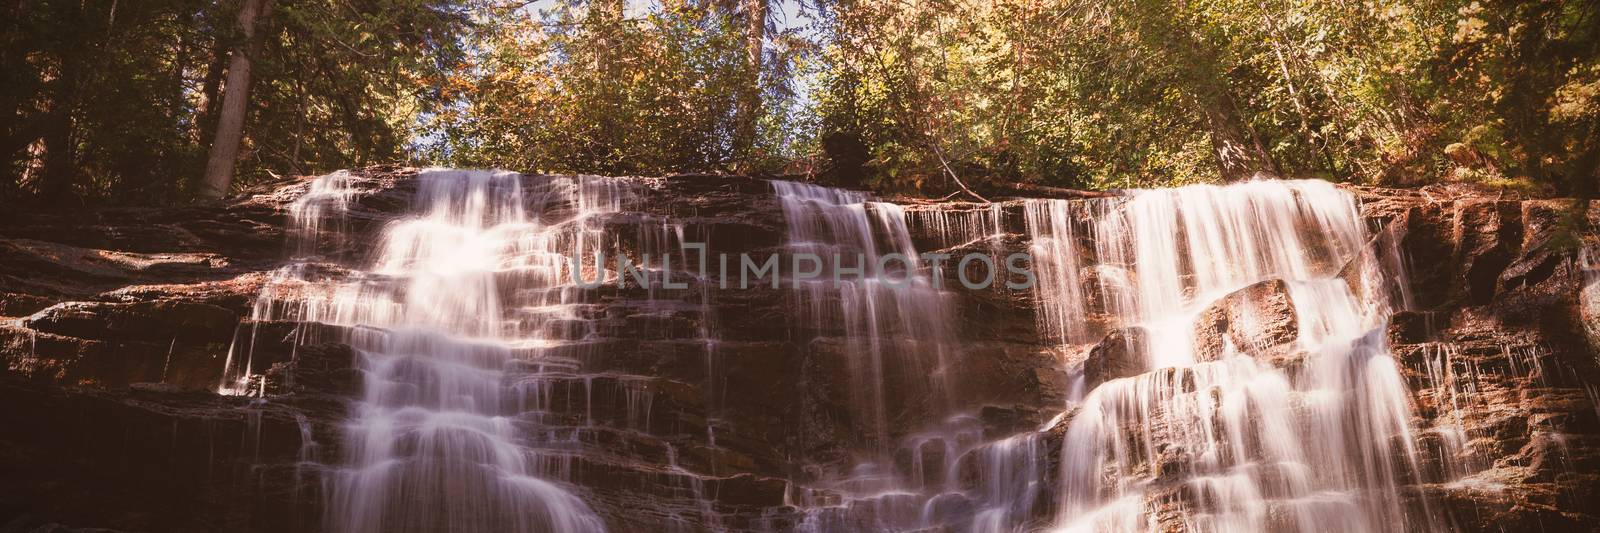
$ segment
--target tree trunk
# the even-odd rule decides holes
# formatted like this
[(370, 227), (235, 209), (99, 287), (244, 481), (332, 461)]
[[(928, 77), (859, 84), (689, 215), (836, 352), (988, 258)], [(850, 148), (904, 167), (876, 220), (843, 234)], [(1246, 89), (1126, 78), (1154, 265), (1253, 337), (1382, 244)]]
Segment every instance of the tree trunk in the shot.
[[(1205, 119), (1220, 176), (1225, 182), (1248, 179), (1258, 172), (1277, 172), (1276, 164), (1271, 158), (1232, 95), (1225, 70), (1218, 60), (1221, 52), (1198, 32), (1199, 27), (1185, 22), (1186, 14), (1179, 12), (1167, 16), (1148, 19), (1149, 25), (1139, 30), (1139, 35), (1153, 50), (1160, 50), (1178, 62), (1178, 81), (1187, 86), (1185, 90), (1192, 104)], [(1164, 10), (1169, 8), (1164, 1), (1157, 9)]]
[(216, 111), (220, 97), (223, 77), (228, 61), (227, 47), (219, 41), (223, 39), (219, 35), (217, 43), (210, 47), (212, 55), (203, 78), (200, 98), (196, 112), (198, 127), (194, 133), (197, 142), (203, 142), (214, 135)]
[(206, 170), (200, 193), (202, 198), (219, 199), (227, 195), (230, 189), (236, 164), (248, 107), (248, 95), (253, 57), (259, 53), (260, 45), (257, 29), (258, 20), (267, 9), (269, 0), (244, 0), (237, 20), (245, 40), (231, 54), (214, 141), (210, 149)]
[(597, 170), (615, 174), (623, 158), (617, 154), (623, 151), (625, 130), (616, 118), (622, 115), (622, 103), (626, 101), (626, 84), (624, 80), (622, 47), (627, 35), (624, 0), (594, 0), (589, 3), (588, 22), (594, 37), (594, 71), (601, 73), (599, 94), (585, 103), (596, 108), (596, 122), (584, 147), (590, 161), (598, 162)]
[(1236, 104), (1225, 88), (1214, 88), (1209, 95), (1202, 95), (1198, 103), (1203, 109), (1210, 131), (1210, 135), (1220, 175), (1224, 181), (1236, 181), (1248, 179), (1258, 172), (1276, 172), (1275, 165), (1254, 133), (1239, 115)]
[(738, 93), (735, 111), (735, 128), (733, 142), (734, 156), (742, 163), (746, 163), (752, 155), (761, 108), (761, 90), (760, 83), (763, 66), (763, 52), (768, 5), (766, 0), (742, 0), (746, 26), (745, 30), (746, 54), (748, 73)]
[(56, 203), (64, 201), (73, 193), (74, 178), (76, 173), (72, 117), (77, 97), (80, 65), (79, 58), (69, 54), (62, 57), (60, 77), (53, 81), (54, 89), (49, 111), (44, 118), (41, 141), (43, 152), (37, 191), (41, 200), (47, 203)]

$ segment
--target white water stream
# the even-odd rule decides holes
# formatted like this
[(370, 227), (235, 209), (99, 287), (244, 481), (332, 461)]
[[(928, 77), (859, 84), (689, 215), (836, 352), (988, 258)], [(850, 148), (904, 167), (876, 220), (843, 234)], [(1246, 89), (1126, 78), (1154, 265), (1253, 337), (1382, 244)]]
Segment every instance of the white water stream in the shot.
[[(936, 287), (928, 270), (876, 269), (890, 255), (918, 259), (911, 224), (953, 246), (1004, 234), (1002, 206), (947, 211), (906, 209), (853, 192), (788, 182), (773, 182), (788, 227), (781, 270), (795, 309), (795, 338), (815, 357), (843, 357), (848, 371), (849, 465), (789, 491), (799, 530), (1135, 531), (1180, 528), (1203, 531), (1398, 531), (1435, 527), (1424, 504), (1400, 488), (1419, 479), (1408, 392), (1383, 335), (1392, 308), (1404, 305), (1395, 260), (1374, 252), (1352, 196), (1326, 183), (1273, 181), (1135, 192), (1126, 197), (1080, 202), (1029, 200), (1020, 205), (1038, 283), (1034, 289), (1040, 332), (1062, 346), (1086, 348), (1117, 328), (1144, 329), (1143, 372), (1082, 390), (1081, 365), (1067, 360), (1078, 381), (1059, 427), (994, 439), (959, 397), (961, 376), (951, 373), (962, 356), (952, 286)], [(622, 210), (625, 180), (469, 171), (427, 171), (420, 177), (412, 211), (384, 228), (365, 267), (336, 276), (321, 271), (316, 240), (334, 234), (354, 191), (340, 173), (320, 178), (292, 210), (302, 235), (298, 258), (264, 289), (253, 319), (328, 324), (346, 329), (365, 380), (344, 433), (345, 458), (327, 475), (328, 527), (336, 531), (600, 531), (605, 527), (567, 471), (566, 448), (595, 443), (591, 428), (546, 427), (557, 390), (590, 394), (597, 375), (584, 374), (581, 362), (547, 351), (574, 337), (593, 337), (593, 325), (580, 314), (584, 299), (569, 277), (570, 258), (616, 253), (614, 238), (597, 219)], [(1212, 353), (1195, 343), (1196, 319), (1235, 290), (1281, 279), (1293, 314), (1294, 341), (1284, 346), (1225, 345)], [(715, 451), (720, 392), (708, 297), (701, 296), (700, 334), (706, 346), (705, 448)], [(605, 376), (626, 391), (626, 432), (649, 433), (649, 376)], [(233, 393), (256, 392), (251, 342), (235, 344), (220, 390)], [(698, 475), (681, 468), (669, 443), (665, 474), (689, 481), (699, 528), (721, 528)], [(648, 232), (656, 250), (684, 244), (683, 226), (656, 224)], [(816, 279), (793, 280), (796, 255), (817, 256)], [(1064, 432), (1059, 450), (1047, 444), (1049, 431)], [(1271, 319), (1245, 315), (1240, 328)]]
[[(1144, 327), (1148, 340), (1145, 374), (1105, 382), (1074, 404), (1062, 451), (1062, 486), (1057, 528), (1062, 531), (1141, 531), (1178, 527), (1202, 531), (1395, 531), (1428, 528), (1431, 520), (1399, 488), (1417, 480), (1417, 460), (1407, 388), (1385, 344), (1384, 330), (1393, 304), (1392, 278), (1364, 245), (1369, 240), (1352, 196), (1326, 183), (1273, 181), (1134, 192), (1129, 198), (1106, 201), (1094, 221), (1062, 221), (1066, 202), (1042, 202), (1030, 207), (1030, 227), (1052, 239), (1035, 239), (1035, 251), (1045, 253), (1040, 297), (1052, 306), (1043, 316), (1064, 342), (1091, 342), (1069, 325), (1087, 312), (1083, 292), (1097, 291), (1113, 327)], [(1261, 347), (1225, 345), (1221, 353), (1199, 353), (1194, 341), (1197, 316), (1218, 299), (1251, 284), (1271, 280), (1285, 281), (1295, 318), (1296, 341), (1269, 354)], [(1093, 264), (1061, 252), (1057, 241), (1090, 231), (1096, 257)], [(1081, 264), (1095, 274), (1095, 284), (1073, 278)]]
[[(606, 244), (606, 235), (590, 221), (595, 215), (617, 211), (623, 192), (615, 181), (603, 178), (542, 178), (530, 184), (517, 174), (483, 171), (426, 171), (420, 176), (412, 213), (390, 223), (381, 235), (370, 268), (347, 279), (328, 281), (306, 276), (304, 265), (288, 267), (258, 300), (257, 320), (287, 319), (348, 327), (365, 383), (344, 434), (347, 463), (330, 472), (327, 523), (331, 530), (357, 532), (430, 531), (602, 531), (603, 523), (560, 479), (560, 457), (545, 457), (529, 441), (537, 437), (539, 373), (574, 369), (576, 363), (543, 356), (540, 350), (554, 344), (543, 324), (571, 317), (570, 258), (591, 254)], [(300, 227), (315, 238), (321, 225), (349, 199), (338, 174), (320, 179), (294, 209)], [(513, 377), (509, 369), (538, 366), (535, 376)], [(504, 299), (514, 293), (517, 306)]]

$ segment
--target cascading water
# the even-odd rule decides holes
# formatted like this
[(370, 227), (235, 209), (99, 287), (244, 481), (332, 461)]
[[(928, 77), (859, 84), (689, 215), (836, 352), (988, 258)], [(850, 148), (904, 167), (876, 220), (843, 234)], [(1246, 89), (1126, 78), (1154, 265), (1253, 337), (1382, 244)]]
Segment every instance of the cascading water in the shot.
[[(927, 276), (906, 269), (908, 262), (919, 260), (906, 225), (904, 211), (896, 204), (869, 201), (859, 193), (792, 182), (772, 182), (782, 203), (789, 234), (790, 266), (807, 263), (800, 256), (806, 254), (816, 259), (817, 279), (794, 279), (795, 294), (815, 330), (841, 329), (852, 364), (852, 389), (861, 393), (853, 402), (867, 425), (861, 429), (871, 451), (887, 452), (889, 408), (885, 388), (896, 382), (907, 382), (906, 376), (927, 377), (926, 383), (909, 383), (913, 388), (927, 388), (936, 394), (944, 391), (942, 374), (946, 366), (950, 319), (941, 294)], [(902, 372), (894, 376), (885, 374), (892, 365)], [(878, 264), (899, 270), (878, 273)], [(796, 265), (794, 272), (806, 269)]]
[[(580, 498), (552, 479), (562, 461), (539, 430), (538, 391), (530, 390), (543, 372), (572, 368), (574, 363), (544, 356), (540, 350), (554, 344), (545, 326), (566, 317), (574, 296), (568, 275), (569, 259), (601, 250), (607, 238), (589, 218), (619, 209), (621, 189), (603, 178), (544, 178), (528, 184), (518, 174), (481, 171), (428, 171), (420, 175), (414, 215), (394, 222), (383, 232), (372, 267), (349, 278), (329, 281), (305, 277), (304, 266), (291, 266), (266, 288), (258, 303), (256, 320), (284, 319), (347, 327), (364, 376), (363, 396), (355, 405), (345, 435), (348, 463), (330, 472), (328, 522), (334, 531), (601, 531), (604, 526)], [(325, 209), (342, 205), (338, 175), (322, 178), (296, 207), (296, 215), (314, 236)]]
[[(344, 463), (326, 468), (327, 527), (340, 531), (595, 531), (630, 500), (600, 497), (589, 490), (622, 479), (670, 495), (651, 514), (677, 529), (1032, 531), (1050, 524), (1063, 531), (1421, 529), (1435, 525), (1423, 502), (1399, 488), (1422, 481), (1406, 388), (1382, 335), (1392, 308), (1408, 300), (1395, 279), (1399, 261), (1376, 250), (1349, 194), (1322, 182), (1265, 182), (1146, 191), (1109, 199), (902, 207), (850, 191), (773, 181), (787, 228), (780, 265), (795, 320), (790, 341), (844, 371), (848, 428), (843, 459), (790, 458), (802, 472), (785, 496), (797, 510), (729, 510), (710, 487), (725, 466), (716, 438), (727, 393), (722, 367), (747, 363), (719, 358), (711, 279), (690, 275), (688, 292), (592, 292), (569, 275), (593, 256), (618, 253), (620, 224), (633, 224), (635, 249), (674, 264), (641, 275), (691, 274), (686, 225), (622, 209), (636, 191), (626, 180), (430, 170), (419, 177), (412, 213), (388, 224), (365, 267), (323, 253), (349, 248), (343, 219), (358, 191), (346, 174), (321, 177), (291, 209), (300, 233), (295, 257), (263, 290), (252, 319), (329, 325), (357, 350), (365, 382), (343, 437)], [(950, 259), (936, 273), (919, 252), (1000, 251), (1019, 218), (1029, 240), (1038, 331), (1078, 372), (1067, 387), (1068, 410), (1039, 431), (997, 432), (978, 413), (984, 399), (963, 396), (965, 357)], [(667, 324), (691, 316), (704, 351), (702, 400), (691, 414), (678, 395), (668, 424), (656, 424), (658, 377), (598, 368), (581, 347), (649, 333), (595, 318), (618, 313)], [(1135, 370), (1092, 381), (1079, 363), (1108, 332), (1129, 340)], [(251, 358), (256, 326), (242, 327), (220, 389), (234, 394), (262, 392)], [(1290, 342), (1259, 343), (1250, 334), (1199, 335), (1222, 316), (1227, 328), (1269, 327), (1259, 298), (1281, 300)], [(1429, 429), (1453, 457), (1465, 438), (1458, 424)], [(1435, 382), (1454, 382), (1448, 351), (1431, 354)], [(1465, 457), (1441, 466), (1452, 480), (1478, 467)], [(601, 265), (578, 279), (636, 279)], [(618, 478), (583, 478), (591, 465)], [(1458, 401), (1457, 390), (1439, 390), (1437, 397)]]
[[(223, 377), (216, 390), (222, 394), (261, 394), (259, 383), (251, 383), (255, 373), (253, 352), (256, 344), (257, 330), (261, 321), (280, 318), (283, 313), (278, 307), (286, 305), (295, 310), (301, 309), (302, 302), (291, 301), (295, 296), (277, 293), (311, 284), (317, 276), (313, 266), (325, 259), (319, 245), (325, 235), (337, 241), (328, 247), (336, 250), (343, 249), (342, 240), (345, 236), (345, 210), (353, 193), (348, 172), (341, 171), (319, 177), (308, 185), (307, 191), (289, 206), (293, 249), (290, 264), (278, 270), (259, 296), (252, 310), (250, 331), (242, 346), (239, 336), (243, 331), (236, 331), (224, 364)], [(306, 316), (307, 321), (320, 318), (321, 305), (306, 305), (318, 316)], [(327, 295), (313, 292), (307, 295), (322, 301)], [(303, 335), (303, 329), (297, 329), (296, 336)], [(301, 317), (287, 317), (295, 321)], [(331, 223), (334, 227), (324, 228)]]
[[(1064, 531), (1137, 531), (1178, 527), (1203, 531), (1306, 530), (1392, 531), (1428, 528), (1430, 517), (1408, 505), (1398, 486), (1418, 480), (1408, 392), (1382, 335), (1391, 310), (1390, 284), (1376, 256), (1366, 251), (1367, 236), (1352, 197), (1325, 182), (1253, 182), (1134, 192), (1130, 197), (1104, 201), (1097, 220), (1077, 225), (1067, 218), (1066, 201), (1034, 201), (1028, 212), (1041, 272), (1042, 320), (1067, 343), (1086, 340), (1071, 324), (1089, 310), (1087, 291), (1110, 316), (1110, 328), (1143, 328), (1145, 373), (1104, 382), (1075, 403), (1063, 445), (1058, 528)], [(1206, 350), (1196, 344), (1197, 320), (1225, 295), (1271, 280), (1283, 280), (1294, 318), (1294, 342), (1280, 347), (1239, 345), (1231, 339)], [(1094, 243), (1093, 263), (1080, 266), (1068, 243), (1085, 230)], [(1230, 318), (1247, 328), (1269, 317), (1252, 316), (1248, 308)]]
[[(809, 335), (841, 335), (843, 355), (849, 359), (854, 424), (861, 435), (850, 471), (823, 480), (822, 488), (840, 499), (817, 503), (803, 493), (798, 502), (806, 516), (797, 529), (812, 531), (968, 530), (978, 532), (1012, 531), (1028, 518), (1043, 488), (1042, 438), (1032, 433), (986, 442), (982, 423), (960, 396), (959, 376), (948, 375), (957, 358), (952, 287), (958, 260), (927, 249), (922, 257), (911, 236), (910, 224), (947, 246), (965, 246), (1002, 234), (1000, 205), (979, 208), (906, 210), (897, 204), (871, 201), (861, 193), (789, 182), (774, 182), (788, 225), (787, 249), (791, 256), (813, 254), (824, 260), (817, 279), (796, 282), (794, 290)], [(862, 264), (865, 271), (845, 271)]]
[[(792, 182), (774, 181), (773, 186), (781, 201), (788, 230), (791, 277), (801, 271), (819, 270), (818, 278), (792, 281), (797, 305), (807, 318), (802, 335), (821, 335), (832, 330), (842, 339), (853, 395), (850, 399), (857, 433), (857, 458), (852, 472), (829, 486), (846, 497), (842, 505), (813, 512), (800, 528), (815, 531), (847, 530), (871, 525), (881, 527), (915, 523), (918, 513), (907, 481), (894, 469), (889, 388), (940, 391), (947, 321), (940, 294), (925, 277), (906, 267), (917, 255), (898, 205), (868, 201), (864, 194)], [(906, 259), (886, 265), (901, 267), (895, 272), (878, 272), (877, 264), (891, 253)], [(803, 256), (814, 258), (815, 266), (804, 266)], [(815, 503), (802, 501), (803, 507), (815, 507)]]

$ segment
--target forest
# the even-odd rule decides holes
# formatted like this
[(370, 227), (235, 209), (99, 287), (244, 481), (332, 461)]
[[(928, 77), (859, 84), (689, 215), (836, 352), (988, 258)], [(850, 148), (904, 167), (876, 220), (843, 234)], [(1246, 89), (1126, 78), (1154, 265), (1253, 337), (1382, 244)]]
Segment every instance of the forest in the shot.
[(623, 175), (699, 172), (801, 177), (831, 184), (915, 195), (981, 194), (1019, 184), (1102, 190), (1245, 179), (1261, 174), (1394, 186), (1460, 181), (1546, 194), (1592, 197), (1600, 178), (1600, 3), (1580, 0), (1128, 0), (655, 0), (14, 0), (1, 7), (0, 159), (10, 179), (0, 180), (0, 200), (13, 205), (171, 204), (214, 199), (278, 177), (389, 163)]

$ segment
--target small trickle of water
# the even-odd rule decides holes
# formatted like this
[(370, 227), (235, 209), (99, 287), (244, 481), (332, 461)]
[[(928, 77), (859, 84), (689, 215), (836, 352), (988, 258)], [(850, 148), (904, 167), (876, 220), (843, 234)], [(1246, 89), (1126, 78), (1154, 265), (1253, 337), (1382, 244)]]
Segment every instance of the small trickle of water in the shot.
[(1074, 228), (1076, 219), (1071, 211), (1073, 203), (1063, 200), (1038, 200), (1025, 202), (1026, 226), (1031, 240), (1030, 251), (1037, 280), (1034, 287), (1038, 319), (1044, 333), (1060, 343), (1080, 343), (1086, 341), (1084, 297), (1080, 272), (1077, 232)]
[[(860, 193), (789, 182), (774, 182), (788, 225), (788, 255), (814, 254), (824, 260), (815, 280), (799, 281), (793, 290), (809, 343), (846, 359), (852, 393), (850, 423), (859, 434), (848, 471), (829, 473), (813, 485), (791, 489), (791, 499), (804, 515), (796, 530), (817, 532), (856, 531), (963, 530), (982, 532), (1023, 531), (1046, 493), (1042, 437), (1031, 433), (985, 442), (983, 424), (970, 414), (978, 406), (962, 404), (960, 376), (948, 375), (956, 357), (953, 286), (958, 258), (947, 258), (937, 272), (930, 264), (938, 250), (918, 249), (908, 229), (913, 226), (934, 245), (973, 252), (996, 251), (1003, 232), (1001, 205), (906, 208), (872, 200)], [(841, 272), (865, 264), (863, 271)]]
[[(861, 423), (857, 425), (869, 448), (882, 455), (892, 449), (889, 433), (890, 404), (885, 389), (897, 381), (912, 391), (931, 390), (935, 395), (944, 392), (951, 336), (949, 311), (943, 294), (928, 276), (907, 268), (921, 260), (909, 234), (904, 210), (899, 205), (870, 201), (861, 193), (786, 181), (773, 181), (788, 224), (789, 261), (782, 265), (798, 299), (797, 304), (814, 335), (834, 334), (844, 345), (838, 348), (850, 360), (852, 401)], [(802, 279), (796, 273), (818, 271), (814, 279)], [(801, 256), (816, 258), (816, 265), (809, 264)], [(900, 371), (891, 376), (890, 368)]]
[(1590, 343), (1596, 354), (1600, 354), (1600, 243), (1591, 242), (1583, 247), (1580, 251), (1579, 262), (1583, 277), (1583, 286), (1580, 293), (1580, 313)]

